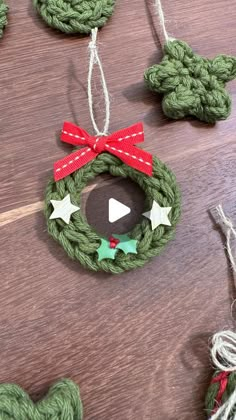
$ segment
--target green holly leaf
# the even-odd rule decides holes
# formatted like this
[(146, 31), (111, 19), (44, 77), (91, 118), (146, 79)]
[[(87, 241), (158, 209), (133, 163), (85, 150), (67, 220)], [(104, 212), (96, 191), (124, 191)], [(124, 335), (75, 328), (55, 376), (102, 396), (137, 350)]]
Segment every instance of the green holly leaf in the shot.
[(126, 254), (130, 253), (135, 254), (137, 254), (137, 240), (130, 239), (128, 235), (112, 235), (112, 236), (120, 241), (116, 247), (116, 249), (120, 249), (121, 250)]
[(107, 258), (108, 259), (115, 259), (115, 255), (117, 251), (118, 250), (110, 247), (110, 242), (104, 239), (101, 239), (101, 244), (99, 248), (97, 249), (98, 257), (98, 261), (100, 261)]

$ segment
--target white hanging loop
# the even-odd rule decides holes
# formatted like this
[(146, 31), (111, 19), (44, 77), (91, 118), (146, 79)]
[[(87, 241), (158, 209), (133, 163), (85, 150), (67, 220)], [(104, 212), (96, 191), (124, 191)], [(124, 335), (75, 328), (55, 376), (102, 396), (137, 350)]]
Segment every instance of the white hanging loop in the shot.
[(162, 1), (160, 0), (153, 0), (153, 5), (155, 9), (155, 11), (159, 19), (158, 31), (158, 36), (163, 50), (165, 44), (168, 42), (176, 40), (168, 34), (166, 27), (166, 24), (165, 17), (162, 5)]
[[(91, 34), (91, 40), (89, 44), (90, 57), (88, 77), (88, 98), (90, 115), (92, 123), (96, 136), (106, 136), (108, 133), (110, 118), (110, 100), (104, 73), (101, 61), (98, 54), (97, 45), (97, 38), (98, 28), (93, 28)], [(92, 79), (94, 67), (95, 64), (97, 64), (100, 72), (104, 98), (105, 102), (105, 120), (104, 127), (102, 131), (100, 131), (95, 120), (93, 105), (92, 83)]]
[(159, 17), (160, 24), (165, 42), (172, 40), (172, 38), (168, 35), (165, 24), (165, 19), (163, 10), (161, 2), (161, 0), (155, 0), (155, 8), (156, 6), (157, 13)]

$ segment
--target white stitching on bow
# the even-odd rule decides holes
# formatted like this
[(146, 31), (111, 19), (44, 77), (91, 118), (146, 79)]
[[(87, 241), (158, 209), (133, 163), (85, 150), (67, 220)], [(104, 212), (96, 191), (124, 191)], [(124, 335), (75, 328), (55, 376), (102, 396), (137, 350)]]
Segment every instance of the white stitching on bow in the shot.
[(58, 168), (57, 168), (55, 172), (58, 172), (65, 168), (70, 164), (75, 163), (73, 162), (78, 160), (83, 156), (90, 151), (91, 151), (91, 148), (87, 148), (84, 152), (82, 152), (80, 156), (76, 156), (75, 159), (72, 160), (67, 163), (69, 164), (64, 164), (62, 167)]
[(127, 152), (125, 152), (119, 149), (117, 149), (106, 144), (105, 147), (109, 148), (113, 150), (122, 154), (126, 154), (124, 155), (129, 156), (134, 159), (146, 164), (146, 165), (151, 166), (151, 163), (145, 161), (141, 158), (137, 158), (136, 156), (132, 155)]

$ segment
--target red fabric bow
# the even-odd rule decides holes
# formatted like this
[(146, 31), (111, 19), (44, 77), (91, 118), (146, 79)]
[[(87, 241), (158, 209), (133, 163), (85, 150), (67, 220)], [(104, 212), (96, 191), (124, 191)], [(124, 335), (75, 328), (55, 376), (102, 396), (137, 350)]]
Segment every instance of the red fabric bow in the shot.
[(143, 150), (137, 148), (133, 145), (144, 141), (143, 123), (138, 123), (128, 128), (116, 132), (110, 135), (101, 137), (91, 136), (83, 129), (69, 122), (65, 122), (63, 126), (61, 138), (62, 141), (76, 146), (84, 145), (85, 147), (80, 149), (58, 161), (54, 165), (54, 177), (55, 181), (62, 179), (75, 171), (97, 157), (101, 152), (108, 152), (116, 156), (126, 164), (150, 176), (152, 175), (153, 165), (153, 159), (151, 154)]

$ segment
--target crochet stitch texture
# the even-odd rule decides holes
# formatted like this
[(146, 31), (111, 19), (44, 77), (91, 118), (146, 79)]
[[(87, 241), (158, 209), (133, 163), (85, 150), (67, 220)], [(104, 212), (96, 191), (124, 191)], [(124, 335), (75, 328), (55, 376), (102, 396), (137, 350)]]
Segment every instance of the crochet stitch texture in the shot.
[[(210, 417), (215, 411), (215, 407), (217, 409), (227, 401), (235, 390), (236, 384), (236, 372), (228, 372), (228, 374), (224, 388), (222, 390), (222, 385), (220, 381), (213, 382), (215, 378), (221, 373), (217, 370), (213, 377), (213, 381), (209, 386), (205, 400), (205, 404), (208, 417)], [(232, 420), (234, 419), (236, 410), (236, 405), (227, 419)], [(220, 401), (217, 400), (220, 392)]]
[(154, 65), (145, 71), (144, 77), (147, 84), (150, 89), (156, 92), (164, 94), (162, 105), (164, 113), (170, 118), (175, 119), (180, 119), (189, 116), (194, 116), (200, 120), (210, 123), (214, 123), (219, 120), (223, 120), (227, 118), (231, 111), (231, 99), (225, 88), (225, 83), (236, 78), (236, 58), (231, 56), (223, 55), (218, 55), (213, 60), (204, 58), (194, 53), (187, 43), (178, 40), (174, 40), (165, 44), (164, 49), (164, 57), (162, 61), (159, 65)]
[(108, 18), (112, 15), (115, 3), (115, 0), (33, 0), (33, 3), (39, 13), (47, 24), (52, 27), (69, 34), (78, 33), (90, 33), (92, 28), (104, 26)]
[(3, 0), (0, 0), (0, 39), (3, 35), (3, 31), (5, 27), (7, 24), (7, 17), (8, 7)]
[[(155, 156), (153, 159), (153, 176), (151, 177), (144, 174), (123, 163), (117, 158), (107, 153), (101, 153), (97, 158), (63, 179), (57, 182), (52, 179), (49, 183), (46, 190), (45, 207), (45, 215), (47, 220), (48, 230), (55, 240), (59, 242), (71, 259), (77, 260), (86, 268), (96, 271), (102, 270), (106, 272), (117, 274), (129, 270), (143, 266), (149, 259), (159, 254), (166, 245), (169, 240), (173, 238), (175, 232), (175, 228), (180, 216), (180, 194), (174, 174), (159, 160)], [(87, 222), (81, 211), (74, 213), (69, 224), (65, 224), (61, 219), (50, 220), (49, 218), (53, 210), (50, 199), (61, 200), (69, 193), (73, 204), (80, 207), (80, 195), (86, 184), (98, 175), (105, 172), (109, 172), (113, 176), (129, 177), (143, 189), (146, 195), (146, 210), (150, 209), (154, 200), (164, 207), (172, 207), (169, 217), (172, 226), (167, 226), (161, 225), (152, 231), (150, 221), (141, 216), (141, 222), (134, 227), (133, 231), (129, 233), (130, 238), (138, 241), (137, 248), (137, 254), (125, 254), (119, 250), (114, 260), (106, 259), (98, 262), (98, 257), (97, 250), (101, 244), (101, 238)]]
[(50, 420), (48, 419), (57, 420), (82, 420), (83, 416), (83, 410), (78, 387), (75, 383), (66, 379), (60, 381), (51, 387), (46, 397), (40, 401), (36, 403), (33, 402), (25, 391), (20, 387), (14, 384), (0, 384), (0, 418), (6, 420)]

